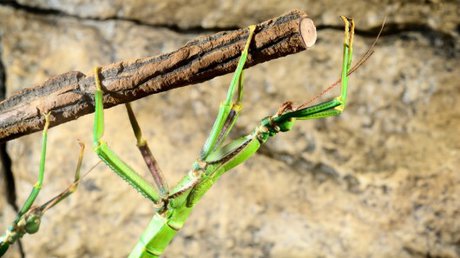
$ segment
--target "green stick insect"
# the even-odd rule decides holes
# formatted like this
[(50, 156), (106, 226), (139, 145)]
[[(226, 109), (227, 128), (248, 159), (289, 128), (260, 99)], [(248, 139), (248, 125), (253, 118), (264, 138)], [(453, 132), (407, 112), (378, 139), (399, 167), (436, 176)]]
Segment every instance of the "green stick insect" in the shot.
[[(354, 23), (352, 19), (341, 17), (345, 24), (345, 33), (341, 79), (322, 92), (318, 97), (340, 83), (341, 87), (341, 95), (331, 100), (312, 106), (307, 106), (311, 101), (294, 108), (291, 102), (284, 102), (276, 113), (261, 120), (260, 124), (251, 133), (225, 145), (223, 143), (236, 121), (241, 110), (243, 69), (248, 56), (249, 49), (256, 26), (250, 26), (248, 39), (242, 53), (228, 91), (226, 100), (221, 104), (217, 118), (196, 162), (186, 176), (174, 188), (169, 188), (155, 159), (142, 135), (140, 128), (129, 103), (126, 106), (130, 122), (137, 140), (137, 145), (154, 179), (155, 187), (152, 186), (124, 162), (101, 140), (104, 130), (102, 87), (100, 79), (100, 68), (95, 68), (96, 88), (95, 99), (94, 146), (95, 152), (119, 175), (144, 196), (149, 199), (158, 207), (150, 223), (129, 256), (130, 257), (159, 257), (176, 234), (183, 226), (194, 206), (218, 179), (221, 175), (247, 160), (254, 155), (261, 145), (278, 133), (288, 131), (293, 127), (295, 120), (303, 120), (323, 118), (338, 115), (344, 110), (347, 97), (348, 76), (370, 57), (373, 51), (368, 51), (355, 66), (351, 68), (352, 46), (354, 31)], [(0, 237), (0, 256), (6, 253), (9, 246), (26, 234), (32, 234), (38, 231), (41, 218), (45, 212), (70, 195), (75, 192), (81, 179), (80, 170), (83, 157), (84, 145), (80, 143), (81, 148), (75, 175), (74, 181), (67, 189), (39, 207), (32, 206), (41, 188), (44, 179), (47, 135), (50, 114), (48, 112), (45, 116), (45, 123), (42, 140), (42, 146), (38, 179), (25, 203), (18, 213), (17, 217), (4, 235)]]
[(241, 103), (243, 91), (243, 69), (248, 56), (249, 49), (256, 26), (249, 26), (249, 35), (232, 80), (225, 100), (220, 106), (219, 112), (209, 135), (198, 158), (187, 175), (183, 177), (175, 187), (169, 188), (146, 142), (143, 138), (139, 125), (129, 104), (126, 104), (128, 115), (137, 141), (137, 145), (154, 179), (155, 187), (151, 185), (117, 156), (101, 139), (104, 132), (103, 103), (103, 93), (100, 78), (101, 71), (99, 67), (95, 69), (96, 85), (97, 89), (95, 94), (94, 149), (98, 156), (114, 171), (145, 197), (149, 199), (158, 207), (155, 214), (129, 256), (131, 258), (144, 257), (159, 257), (177, 233), (183, 226), (194, 206), (218, 179), (226, 172), (245, 161), (255, 154), (261, 145), (278, 133), (291, 130), (296, 120), (318, 119), (338, 115), (342, 113), (346, 105), (348, 77), (362, 62), (358, 62), (357, 67), (351, 68), (354, 23), (352, 19), (341, 17), (345, 24), (345, 33), (341, 79), (336, 84), (341, 83), (341, 95), (333, 99), (313, 106), (304, 104), (294, 108), (291, 102), (285, 102), (274, 115), (262, 119), (259, 125), (249, 134), (227, 144), (223, 145), (226, 138), (236, 121), (241, 110)]
[(39, 169), (38, 178), (37, 182), (34, 185), (32, 190), (21, 209), (19, 211), (16, 218), (10, 227), (6, 231), (4, 235), (0, 237), (0, 256), (4, 256), (10, 245), (21, 238), (26, 234), (34, 234), (39, 230), (41, 219), (45, 212), (76, 191), (77, 188), (80, 181), (80, 170), (83, 158), (84, 148), (85, 147), (83, 143), (79, 142), (80, 146), (80, 151), (76, 169), (73, 183), (68, 188), (45, 203), (39, 206), (32, 206), (38, 195), (42, 187), (44, 177), (47, 142), (47, 134), (50, 121), (50, 113), (45, 113), (45, 123), (42, 135), (42, 145)]

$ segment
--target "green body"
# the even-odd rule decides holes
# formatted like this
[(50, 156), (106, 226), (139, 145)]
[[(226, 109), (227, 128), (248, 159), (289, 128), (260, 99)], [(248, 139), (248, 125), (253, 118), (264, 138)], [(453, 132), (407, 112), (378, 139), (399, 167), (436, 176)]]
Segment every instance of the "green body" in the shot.
[(255, 154), (261, 145), (278, 133), (288, 131), (293, 127), (295, 120), (315, 119), (338, 115), (343, 111), (346, 102), (348, 77), (351, 64), (352, 44), (354, 25), (352, 20), (342, 17), (345, 23), (345, 36), (341, 82), (341, 95), (335, 99), (309, 107), (300, 106), (294, 109), (290, 103), (285, 103), (276, 114), (262, 119), (259, 125), (249, 134), (225, 145), (223, 143), (236, 121), (241, 108), (243, 71), (255, 30), (255, 26), (250, 27), (247, 39), (225, 101), (221, 104), (219, 112), (211, 131), (202, 149), (199, 157), (185, 177), (172, 189), (168, 188), (152, 155), (146, 143), (141, 134), (140, 129), (129, 105), (127, 105), (129, 117), (138, 142), (138, 146), (153, 175), (156, 187), (152, 186), (135, 172), (114, 153), (107, 146), (101, 139), (104, 131), (102, 86), (99, 77), (101, 73), (100, 69), (96, 68), (95, 118), (94, 129), (94, 148), (97, 154), (119, 175), (138, 191), (157, 205), (158, 209), (136, 245), (129, 256), (130, 258), (141, 257), (159, 257), (177, 233), (183, 226), (194, 206), (218, 179), (226, 172), (245, 161)]

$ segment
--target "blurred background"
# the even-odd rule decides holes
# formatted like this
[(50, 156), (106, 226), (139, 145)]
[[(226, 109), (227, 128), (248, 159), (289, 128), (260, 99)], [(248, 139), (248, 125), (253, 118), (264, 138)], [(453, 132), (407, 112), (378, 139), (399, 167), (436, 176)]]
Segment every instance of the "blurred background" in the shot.
[[(75, 0), (56, 1), (38, 0), (2, 1), (0, 5), (0, 85), (2, 97), (73, 69), (89, 74), (94, 66), (173, 51), (196, 37), (261, 22), (296, 8), (306, 10), (317, 26), (319, 39), (310, 50), (262, 64), (246, 70), (244, 108), (232, 136), (236, 137), (251, 132), (261, 118), (273, 113), (286, 99), (301, 103), (315, 96), (338, 78), (340, 73), (343, 31), (340, 15), (354, 17), (356, 22), (355, 60), (370, 47), (383, 20), (387, 16), (387, 27), (370, 60), (350, 77), (349, 105), (341, 117), (312, 121), (299, 121), (293, 130), (270, 141), (249, 161), (223, 176), (196, 207), (186, 225), (166, 250), (165, 257), (460, 257), (460, 4), (458, 0), (364, 1), (217, 1), (173, 0), (169, 1)], [(100, 165), (83, 180), (78, 192), (47, 213), (37, 234), (26, 236), (22, 241), (26, 257), (126, 257), (153, 215), (153, 205), (132, 189), (104, 165)], [(151, 96), (135, 102), (133, 107), (146, 137), (171, 186), (184, 175), (198, 155), (226, 92), (231, 74), (204, 83)], [(99, 160), (91, 150), (92, 114), (49, 130), (45, 183), (36, 203), (43, 203), (71, 184), (79, 150), (77, 138), (87, 145), (83, 168), (85, 172)], [(13, 205), (7, 201), (17, 195), (17, 205), (22, 204), (36, 180), (39, 161), (41, 133), (36, 133), (8, 142), (1, 150), (3, 161), (0, 170), (0, 231), (4, 231), (15, 217)], [(138, 171), (148, 178), (147, 170), (139, 153), (123, 105), (106, 110), (106, 140), (113, 149)], [(22, 257), (16, 244), (5, 257)], [(340, 94), (336, 88), (322, 100)], [(13, 181), (16, 187), (15, 193), (10, 189)]]

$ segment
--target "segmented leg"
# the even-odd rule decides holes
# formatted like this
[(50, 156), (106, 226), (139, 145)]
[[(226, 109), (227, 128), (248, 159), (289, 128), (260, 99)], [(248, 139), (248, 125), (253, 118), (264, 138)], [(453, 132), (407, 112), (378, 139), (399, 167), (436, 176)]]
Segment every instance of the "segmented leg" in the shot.
[(161, 197), (165, 197), (169, 194), (169, 189), (166, 181), (160, 168), (149, 147), (146, 141), (142, 136), (142, 132), (129, 102), (125, 104), (129, 118), (132, 128), (137, 140), (137, 146), (140, 151), (147, 166), (153, 177), (155, 184), (157, 188), (160, 193)]
[(243, 72), (245, 64), (248, 58), (250, 44), (251, 44), (256, 27), (255, 25), (252, 25), (247, 28), (249, 29), (248, 36), (240, 57), (226, 96), (225, 101), (220, 105), (218, 114), (214, 122), (212, 129), (203, 146), (198, 161), (193, 165), (192, 174), (182, 180), (171, 192), (170, 196), (175, 197), (184, 193), (195, 186), (199, 181), (201, 177), (200, 175), (196, 175), (195, 172), (204, 170), (203, 168), (206, 164), (208, 157), (218, 149), (219, 149), (236, 121), (241, 110), (241, 104), (243, 93)]
[(93, 140), (94, 149), (97, 154), (113, 171), (126, 181), (145, 197), (158, 204), (161, 200), (161, 197), (152, 186), (128, 165), (122, 160), (108, 147), (106, 143), (101, 140), (104, 132), (103, 101), (103, 97), (102, 86), (100, 76), (101, 71), (100, 67), (95, 67), (95, 81), (96, 85), (95, 100), (95, 116)]
[(355, 27), (353, 19), (342, 16), (341, 17), (345, 24), (345, 32), (344, 41), (343, 56), (341, 78), (341, 95), (329, 101), (324, 102), (313, 106), (307, 107), (299, 106), (295, 111), (285, 115), (285, 117), (292, 117), (300, 120), (315, 119), (323, 118), (338, 115), (342, 113), (346, 105), (347, 98), (348, 80), (348, 75), (351, 69), (353, 46), (352, 48), (354, 33), (354, 27)]
[[(222, 144), (228, 134), (231, 130), (238, 117), (240, 111), (243, 92), (243, 74), (244, 66), (247, 60), (249, 49), (256, 27), (255, 25), (249, 26), (249, 34), (241, 54), (239, 61), (228, 90), (226, 100), (220, 105), (219, 112), (209, 135), (203, 147), (199, 158), (204, 161), (209, 154)], [(236, 92), (236, 100), (234, 101), (235, 94)]]
[(40, 161), (38, 179), (36, 183), (34, 185), (32, 190), (18, 214), (17, 220), (28, 211), (34, 202), (40, 191), (43, 183), (45, 168), (46, 151), (47, 145), (48, 127), (49, 129), (50, 120), (49, 122), (50, 113), (47, 113), (44, 115), (45, 119), (45, 123), (44, 128), (42, 134), (42, 145)]

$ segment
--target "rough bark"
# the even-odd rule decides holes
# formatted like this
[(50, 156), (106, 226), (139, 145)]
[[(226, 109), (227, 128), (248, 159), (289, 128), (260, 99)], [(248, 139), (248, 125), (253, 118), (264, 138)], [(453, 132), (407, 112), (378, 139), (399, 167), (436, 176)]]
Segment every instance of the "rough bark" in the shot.
[[(104, 107), (108, 108), (120, 104), (133, 101), (152, 94), (205, 81), (215, 77), (234, 71), (240, 54), (248, 35), (248, 29), (238, 29), (240, 30), (222, 32), (212, 35), (195, 39), (176, 51), (158, 56), (118, 62), (102, 67), (101, 77), (104, 93)], [(93, 98), (95, 88), (93, 75), (86, 75), (78, 71), (74, 71), (56, 76), (35, 87), (21, 91), (0, 103), (0, 142), (7, 141), (42, 129), (44, 122), (43, 113), (51, 112), (51, 127), (67, 122), (94, 111)], [(314, 24), (303, 11), (294, 10), (284, 15), (258, 24), (250, 50), (246, 68), (273, 59), (296, 53), (314, 45), (316, 38), (316, 30)]]

